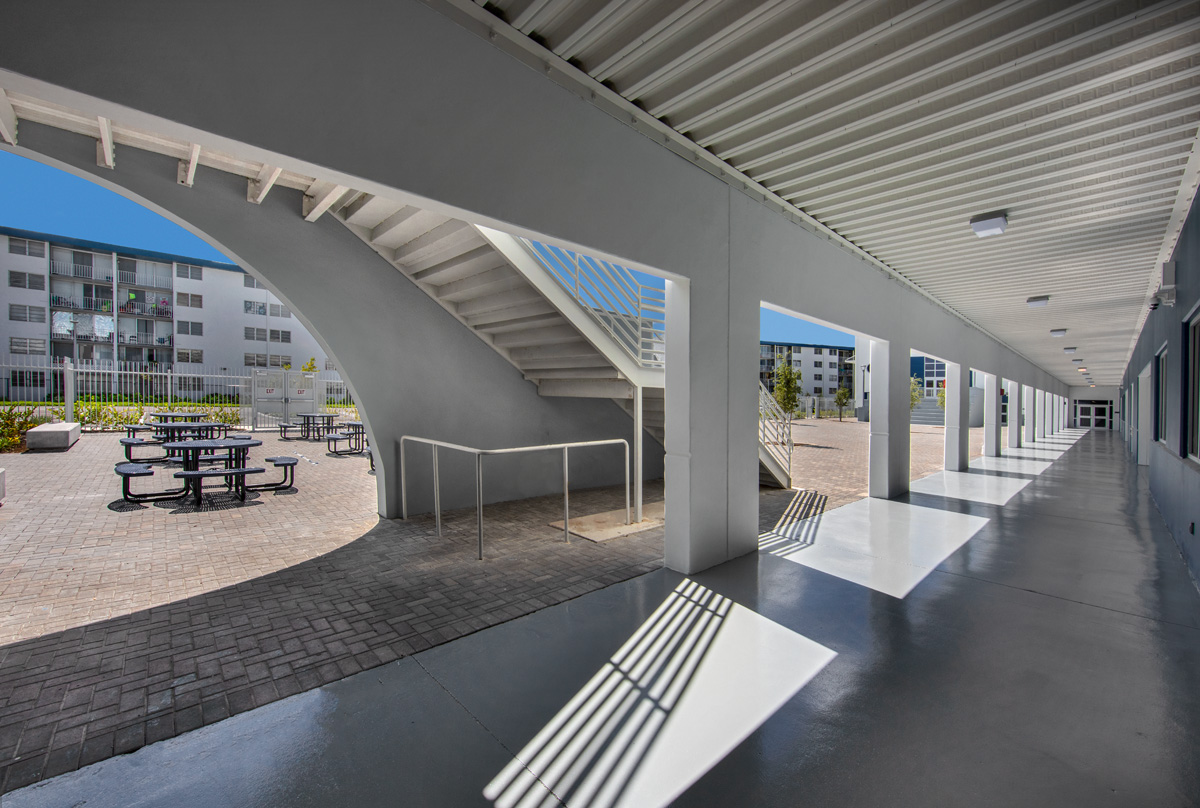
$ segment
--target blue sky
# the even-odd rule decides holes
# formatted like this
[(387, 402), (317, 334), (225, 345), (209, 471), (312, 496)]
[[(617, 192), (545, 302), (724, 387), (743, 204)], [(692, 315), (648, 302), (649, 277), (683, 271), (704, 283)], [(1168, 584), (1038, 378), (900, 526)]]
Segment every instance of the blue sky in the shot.
[[(16, 228), (222, 262), (229, 259), (194, 235), (155, 213), (117, 194), (76, 176), (25, 158), (0, 150), (0, 225)], [(761, 339), (768, 341), (854, 346), (852, 335), (763, 309), (760, 322)]]

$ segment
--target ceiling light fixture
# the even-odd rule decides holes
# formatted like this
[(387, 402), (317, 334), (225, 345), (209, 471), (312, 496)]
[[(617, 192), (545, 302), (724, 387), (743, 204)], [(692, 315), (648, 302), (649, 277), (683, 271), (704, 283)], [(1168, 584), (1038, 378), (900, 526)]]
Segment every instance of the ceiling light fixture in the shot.
[(1076, 364), (1082, 364), (1084, 360), (1079, 358), (1075, 358), (1077, 359), (1072, 359), (1071, 361)]
[(1051, 329), (1049, 334), (1053, 337), (1065, 337), (1068, 329), (1063, 328), (1059, 329)]
[(1066, 354), (1073, 354), (1077, 351), (1077, 347), (1073, 346), (1071, 347), (1064, 347), (1062, 351)]
[(1046, 307), (1050, 300), (1050, 296), (1036, 296), (1034, 297), (1029, 297), (1026, 301), (1030, 308)]
[(1088, 368), (1084, 367), (1079, 367), (1078, 366), (1077, 371), (1082, 372), (1086, 372)]
[(1005, 211), (995, 211), (987, 213), (980, 214), (970, 219), (970, 225), (975, 234), (980, 238), (1004, 233), (1007, 225), (1007, 216)]

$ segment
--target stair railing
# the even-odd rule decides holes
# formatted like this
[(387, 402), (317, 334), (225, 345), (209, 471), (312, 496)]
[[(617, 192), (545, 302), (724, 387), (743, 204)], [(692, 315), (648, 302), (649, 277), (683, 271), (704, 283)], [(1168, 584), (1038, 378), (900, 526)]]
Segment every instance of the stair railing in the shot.
[(790, 473), (793, 445), (791, 427), (791, 415), (783, 410), (764, 384), (760, 380), (759, 391), (759, 442), (779, 464)]
[(609, 262), (521, 237), (522, 245), (576, 301), (641, 367), (662, 369), (665, 365), (665, 290), (643, 284), (631, 270)]

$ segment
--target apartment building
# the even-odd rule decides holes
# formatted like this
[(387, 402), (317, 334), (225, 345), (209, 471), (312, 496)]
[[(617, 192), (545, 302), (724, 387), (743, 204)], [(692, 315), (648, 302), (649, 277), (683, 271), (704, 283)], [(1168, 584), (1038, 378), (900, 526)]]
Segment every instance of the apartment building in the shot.
[(4, 278), (4, 319), (0, 321), (0, 353), (79, 363), (121, 363), (230, 370), (241, 368), (299, 366), (315, 357), (319, 371), (332, 367), (318, 342), (285, 305), (237, 265), (0, 226), (0, 277)]
[(760, 380), (770, 391), (774, 392), (776, 368), (790, 360), (794, 370), (800, 373), (800, 388), (803, 395), (832, 396), (842, 387), (854, 392), (854, 349), (842, 346), (773, 342), (760, 342)]

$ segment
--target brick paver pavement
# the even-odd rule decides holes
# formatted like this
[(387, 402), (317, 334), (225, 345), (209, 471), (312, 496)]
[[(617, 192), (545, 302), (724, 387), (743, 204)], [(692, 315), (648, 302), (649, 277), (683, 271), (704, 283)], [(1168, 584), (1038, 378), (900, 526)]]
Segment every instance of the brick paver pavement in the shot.
[[(176, 501), (131, 507), (122, 502), (112, 464), (122, 456), (116, 435), (86, 435), (70, 452), (4, 455), (9, 497), (0, 514), (0, 793), (160, 740), (657, 568), (662, 560), (662, 527), (602, 544), (579, 540), (567, 545), (549, 523), (561, 517), (561, 496), (552, 496), (485, 507), (486, 562), (476, 561), (474, 509), (444, 513), (444, 538), (437, 538), (431, 517), (382, 521), (375, 516), (375, 482), (363, 457), (326, 457), (322, 443), (280, 442), (269, 434), (251, 453), (251, 461), (278, 454), (300, 454), (296, 492), (252, 494), (245, 504), (219, 492), (201, 512)], [(571, 492), (574, 514), (607, 511), (624, 498), (620, 488)], [(646, 484), (647, 501), (662, 500), (662, 484)], [(161, 470), (161, 488), (174, 482)]]

